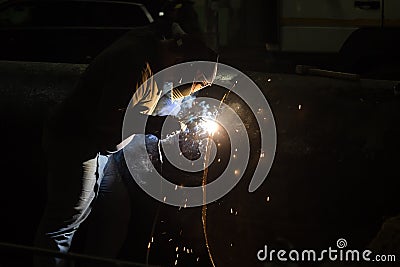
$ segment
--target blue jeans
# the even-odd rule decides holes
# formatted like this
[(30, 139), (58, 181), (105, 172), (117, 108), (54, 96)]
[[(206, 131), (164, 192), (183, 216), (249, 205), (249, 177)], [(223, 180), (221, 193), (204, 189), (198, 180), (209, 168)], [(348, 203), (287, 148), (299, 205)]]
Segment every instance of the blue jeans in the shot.
[[(157, 209), (160, 203), (146, 194), (136, 183), (133, 179), (127, 165), (126, 166), (124, 151), (121, 150), (116, 153), (110, 159), (100, 186), (99, 194), (89, 218), (88, 230), (85, 254), (110, 258), (116, 258), (124, 244), (129, 232), (134, 233), (135, 242), (143, 241), (147, 242), (151, 234), (151, 221), (147, 226), (136, 229), (137, 225), (140, 225), (153, 219), (157, 212)], [(157, 141), (156, 137), (146, 136), (146, 149), (137, 145), (142, 143), (135, 139), (124, 148), (132, 151), (133, 158), (129, 158), (135, 169), (134, 174), (139, 176), (145, 180), (148, 169), (147, 165), (149, 162), (143, 159), (149, 159), (148, 151), (154, 151), (150, 154), (155, 157), (152, 161), (155, 167), (159, 164), (157, 155), (158, 149)], [(143, 251), (135, 251), (130, 256), (134, 255), (140, 261), (142, 261)], [(114, 265), (94, 263), (93, 265), (86, 265), (84, 266), (109, 267)], [(144, 138), (144, 136), (137, 136), (137, 138)], [(130, 224), (131, 218), (133, 224)], [(130, 230), (129, 227), (135, 227)]]
[[(44, 214), (38, 228), (35, 240), (35, 246), (60, 252), (65, 253), (70, 249), (73, 237), (80, 225), (88, 216), (92, 208), (92, 203), (96, 196), (101, 182), (105, 176), (105, 174), (112, 156), (106, 155), (102, 155), (89, 147), (84, 153), (72, 150), (79, 146), (79, 141), (72, 146), (71, 142), (66, 138), (60, 140), (60, 138), (49, 138), (46, 143), (47, 163), (48, 167), (47, 186), (47, 205), (45, 208)], [(71, 266), (72, 262), (59, 258), (40, 256), (35, 256), (33, 265), (42, 267), (51, 266)]]
[[(104, 177), (100, 185), (99, 193), (89, 219), (90, 220), (88, 230), (85, 251), (86, 254), (109, 258), (116, 258), (127, 236), (131, 214), (131, 200), (127, 184), (123, 177), (127, 171), (123, 164), (124, 159), (122, 149), (111, 156), (104, 173)], [(114, 266), (112, 265), (95, 263), (92, 265), (89, 264), (84, 266)]]

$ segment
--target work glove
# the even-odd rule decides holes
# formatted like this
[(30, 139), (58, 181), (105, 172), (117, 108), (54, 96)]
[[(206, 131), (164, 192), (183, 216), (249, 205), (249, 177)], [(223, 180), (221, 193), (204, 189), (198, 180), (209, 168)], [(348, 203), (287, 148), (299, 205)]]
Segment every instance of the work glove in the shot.
[(175, 117), (171, 116), (149, 116), (148, 120), (147, 120), (145, 132), (147, 134), (151, 134), (155, 136), (160, 139), (164, 139), (167, 136), (176, 133), (181, 130), (181, 125), (180, 123)]

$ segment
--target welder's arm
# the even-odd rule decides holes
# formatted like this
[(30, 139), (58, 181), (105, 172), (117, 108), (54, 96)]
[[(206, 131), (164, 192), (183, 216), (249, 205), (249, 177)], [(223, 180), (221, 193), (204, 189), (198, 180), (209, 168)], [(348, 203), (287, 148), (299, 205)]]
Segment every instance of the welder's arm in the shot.
[(163, 127), (164, 123), (167, 119), (168, 116), (156, 116), (146, 115), (136, 111), (135, 109), (131, 109), (127, 110), (119, 110), (108, 114), (114, 118), (110, 119), (103, 119), (109, 123), (100, 123), (97, 128), (99, 132), (98, 139), (101, 148), (110, 151), (118, 150), (121, 147), (125, 146), (131, 136), (135, 134), (152, 134), (162, 140), (165, 136), (160, 135), (162, 131), (164, 135), (167, 135), (180, 130), (180, 123), (175, 119), (171, 117), (167, 120), (170, 121)]

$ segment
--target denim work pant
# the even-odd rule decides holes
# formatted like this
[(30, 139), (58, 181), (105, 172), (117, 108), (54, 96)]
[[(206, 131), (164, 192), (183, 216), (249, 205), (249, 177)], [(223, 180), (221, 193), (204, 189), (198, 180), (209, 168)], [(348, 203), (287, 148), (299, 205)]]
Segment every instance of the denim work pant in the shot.
[[(121, 150), (112, 155), (107, 165), (102, 182), (101, 182), (98, 196), (92, 212), (89, 218), (88, 230), (85, 250), (85, 254), (109, 258), (116, 258), (126, 238), (128, 231), (131, 212), (131, 200), (128, 187), (124, 178), (123, 155), (123, 151)], [(83, 266), (115, 266), (110, 264), (102, 264), (94, 262), (93, 264), (88, 264)]]
[[(65, 253), (69, 251), (72, 241), (74, 235), (80, 225), (88, 216), (92, 208), (92, 203), (97, 193), (100, 184), (104, 176), (104, 170), (106, 170), (109, 160), (112, 156), (104, 155), (94, 152), (79, 153), (71, 149), (71, 144), (59, 140), (55, 141), (48, 142), (47, 156), (48, 160), (47, 195), (48, 195), (47, 204), (35, 238), (35, 246), (60, 252)], [(34, 259), (34, 265), (43, 267), (50, 266), (72, 266), (71, 262), (60, 258), (37, 256)]]
[[(154, 164), (158, 166), (157, 160), (149, 161), (149, 155), (146, 149), (151, 149), (151, 147), (141, 147), (145, 135), (136, 135), (134, 139), (123, 149), (112, 155), (107, 166), (93, 210), (89, 217), (88, 231), (85, 254), (116, 259), (128, 236), (128, 232), (134, 233), (135, 245), (139, 242), (144, 250), (130, 252), (130, 256), (132, 256), (139, 261), (145, 260), (147, 249), (147, 243), (151, 235), (151, 225), (159, 207), (160, 203), (151, 197), (137, 185), (133, 178), (126, 163), (124, 152), (131, 151), (128, 156), (130, 167), (134, 170), (134, 174), (145, 181), (149, 172), (148, 164)], [(158, 151), (158, 145), (156, 137), (147, 137), (147, 141)], [(109, 267), (115, 265), (94, 263), (91, 265), (85, 265), (85, 267)], [(158, 159), (154, 153), (152, 154)]]

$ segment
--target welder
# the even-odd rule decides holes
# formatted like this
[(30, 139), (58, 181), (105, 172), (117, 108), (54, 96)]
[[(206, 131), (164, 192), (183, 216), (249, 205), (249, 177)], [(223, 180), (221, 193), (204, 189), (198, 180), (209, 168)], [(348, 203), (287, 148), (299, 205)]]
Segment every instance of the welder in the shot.
[[(70, 250), (74, 235), (82, 222), (88, 217), (99, 191), (107, 192), (118, 176), (118, 168), (114, 167), (114, 153), (121, 150), (128, 142), (122, 139), (122, 124), (125, 112), (129, 112), (138, 123), (132, 123), (131, 134), (152, 134), (161, 138), (161, 129), (167, 116), (151, 116), (162, 92), (157, 83), (152, 79), (152, 75), (162, 69), (186, 59), (185, 52), (190, 50), (187, 46), (195, 43), (197, 48), (196, 54), (204, 59), (212, 54), (212, 51), (187, 37), (180, 29), (179, 25), (173, 24), (167, 34), (154, 25), (134, 29), (123, 36), (93, 60), (79, 80), (73, 93), (50, 114), (44, 130), (43, 144), (47, 159), (48, 174), (47, 181), (47, 204), (35, 240), (35, 246), (66, 253)], [(70, 266), (71, 262), (63, 259), (37, 256), (35, 260), (35, 266)], [(177, 119), (171, 119), (169, 130), (171, 132), (181, 129)], [(139, 126), (147, 119), (145, 131)], [(194, 86), (198, 89), (205, 85), (201, 83)], [(126, 109), (131, 99), (131, 108)]]

